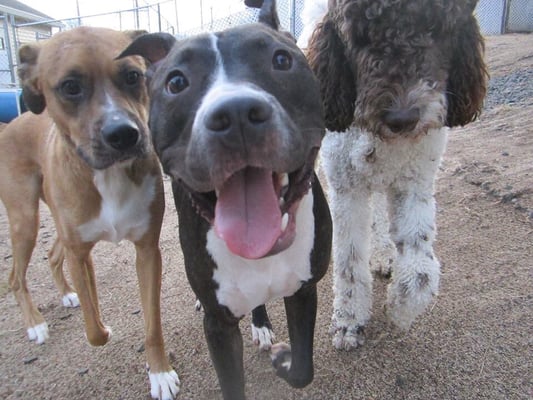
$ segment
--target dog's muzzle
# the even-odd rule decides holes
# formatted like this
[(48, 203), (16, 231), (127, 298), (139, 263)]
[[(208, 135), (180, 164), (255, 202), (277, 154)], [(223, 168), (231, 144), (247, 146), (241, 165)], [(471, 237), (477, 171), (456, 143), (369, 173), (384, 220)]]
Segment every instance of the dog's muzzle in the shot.
[(305, 164), (293, 173), (277, 173), (265, 168), (246, 167), (236, 172), (215, 192), (201, 193), (191, 190), (181, 180), (181, 183), (189, 193), (198, 213), (214, 226), (215, 232), (226, 244), (232, 253), (248, 259), (258, 259), (276, 254), (288, 248), (294, 241), (296, 234), (296, 216), (300, 201), (311, 187), (314, 176), (314, 164), (319, 148), (313, 148)]
[(137, 144), (140, 134), (138, 126), (128, 117), (121, 115), (112, 115), (105, 121), (101, 129), (101, 134), (103, 139), (106, 144), (115, 150), (120, 151), (125, 151), (133, 147)]

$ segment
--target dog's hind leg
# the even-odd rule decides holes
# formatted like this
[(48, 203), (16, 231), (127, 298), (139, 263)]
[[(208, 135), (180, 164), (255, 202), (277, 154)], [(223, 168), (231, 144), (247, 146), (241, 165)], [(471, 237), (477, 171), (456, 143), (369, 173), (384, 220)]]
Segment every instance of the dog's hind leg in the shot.
[(79, 300), (77, 294), (68, 283), (64, 275), (63, 269), (64, 259), (64, 248), (59, 238), (57, 238), (48, 254), (49, 263), (54, 281), (62, 297), (62, 304), (66, 307), (79, 307)]
[(29, 339), (41, 345), (48, 337), (48, 327), (42, 315), (34, 304), (28, 290), (26, 279), (26, 273), (36, 241), (39, 224), (39, 204), (41, 181), (36, 175), (28, 175), (20, 174), (16, 178), (12, 176), (8, 187), (3, 181), (1, 186), (8, 189), (2, 191), (2, 200), (7, 211), (9, 221), (13, 255), (13, 265), (9, 280), (11, 288), (22, 311)]
[(370, 267), (373, 272), (384, 277), (390, 277), (392, 266), (397, 257), (396, 247), (390, 237), (389, 230), (390, 223), (389, 222), (387, 200), (386, 196), (380, 192), (374, 192), (372, 195), (372, 201), (373, 211), (371, 249)]
[(252, 323), (251, 327), (252, 333), (252, 337), (254, 344), (258, 346), (260, 350), (266, 351), (270, 350), (271, 347), (275, 338), (271, 323), (268, 316), (265, 305), (262, 305), (255, 308), (252, 312)]
[(93, 246), (91, 243), (77, 245), (74, 250), (65, 245), (65, 256), (76, 291), (78, 295), (85, 322), (85, 327), (87, 339), (92, 346), (100, 346), (106, 344), (111, 337), (111, 330), (102, 323), (101, 319), (96, 287), (96, 282), (94, 268), (90, 252)]

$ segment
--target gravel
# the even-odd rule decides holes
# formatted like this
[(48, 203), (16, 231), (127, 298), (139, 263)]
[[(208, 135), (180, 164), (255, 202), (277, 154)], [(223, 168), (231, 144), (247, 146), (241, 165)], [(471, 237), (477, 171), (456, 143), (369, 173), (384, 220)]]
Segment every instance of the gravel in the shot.
[(515, 71), (504, 76), (500, 76), (490, 79), (488, 92), (485, 102), (485, 109), (491, 109), (500, 105), (526, 106), (533, 105), (533, 68), (528, 68)]

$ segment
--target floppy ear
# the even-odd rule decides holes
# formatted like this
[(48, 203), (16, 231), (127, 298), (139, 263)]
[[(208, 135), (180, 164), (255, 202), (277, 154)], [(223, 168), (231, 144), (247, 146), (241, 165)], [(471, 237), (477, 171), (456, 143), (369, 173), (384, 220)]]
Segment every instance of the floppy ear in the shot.
[(41, 90), (39, 81), (37, 64), (40, 51), (40, 45), (36, 43), (22, 46), (19, 50), (19, 58), (20, 62), (17, 71), (22, 87), (22, 93), (23, 101), (30, 111), (36, 114), (42, 113), (45, 108), (46, 104), (45, 98)]
[(167, 56), (176, 41), (176, 38), (170, 34), (166, 33), (155, 33), (151, 34), (144, 34), (136, 38), (117, 58), (118, 59), (128, 56), (139, 55), (143, 57), (147, 60), (154, 66), (160, 61)]
[(350, 63), (345, 54), (345, 47), (337, 32), (333, 19), (328, 13), (312, 34), (307, 49), (307, 56), (309, 63), (319, 82), (325, 114), (325, 123), (328, 130), (342, 132), (349, 128), (353, 121), (354, 117), (356, 94), (356, 83)]
[(463, 24), (458, 23), (453, 35), (452, 52), (453, 50), (447, 85), (447, 92), (448, 108), (446, 125), (450, 127), (465, 125), (474, 120), (480, 115), (487, 88), (488, 73), (484, 59), (484, 42), (475, 17), (471, 14)]

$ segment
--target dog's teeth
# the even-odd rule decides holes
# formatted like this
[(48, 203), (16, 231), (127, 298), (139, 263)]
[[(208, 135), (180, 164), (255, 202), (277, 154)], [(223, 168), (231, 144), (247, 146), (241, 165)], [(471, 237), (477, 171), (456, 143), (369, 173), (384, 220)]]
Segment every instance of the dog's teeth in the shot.
[(285, 214), (283, 214), (281, 222), (281, 230), (284, 231), (285, 231), (288, 225), (289, 220), (289, 216), (286, 212)]
[(287, 173), (285, 173), (281, 175), (281, 177), (280, 182), (282, 187), (288, 186), (289, 184), (289, 178)]
[(279, 200), (279, 205), (281, 209), (285, 204), (285, 201), (283, 197), (282, 196)]

